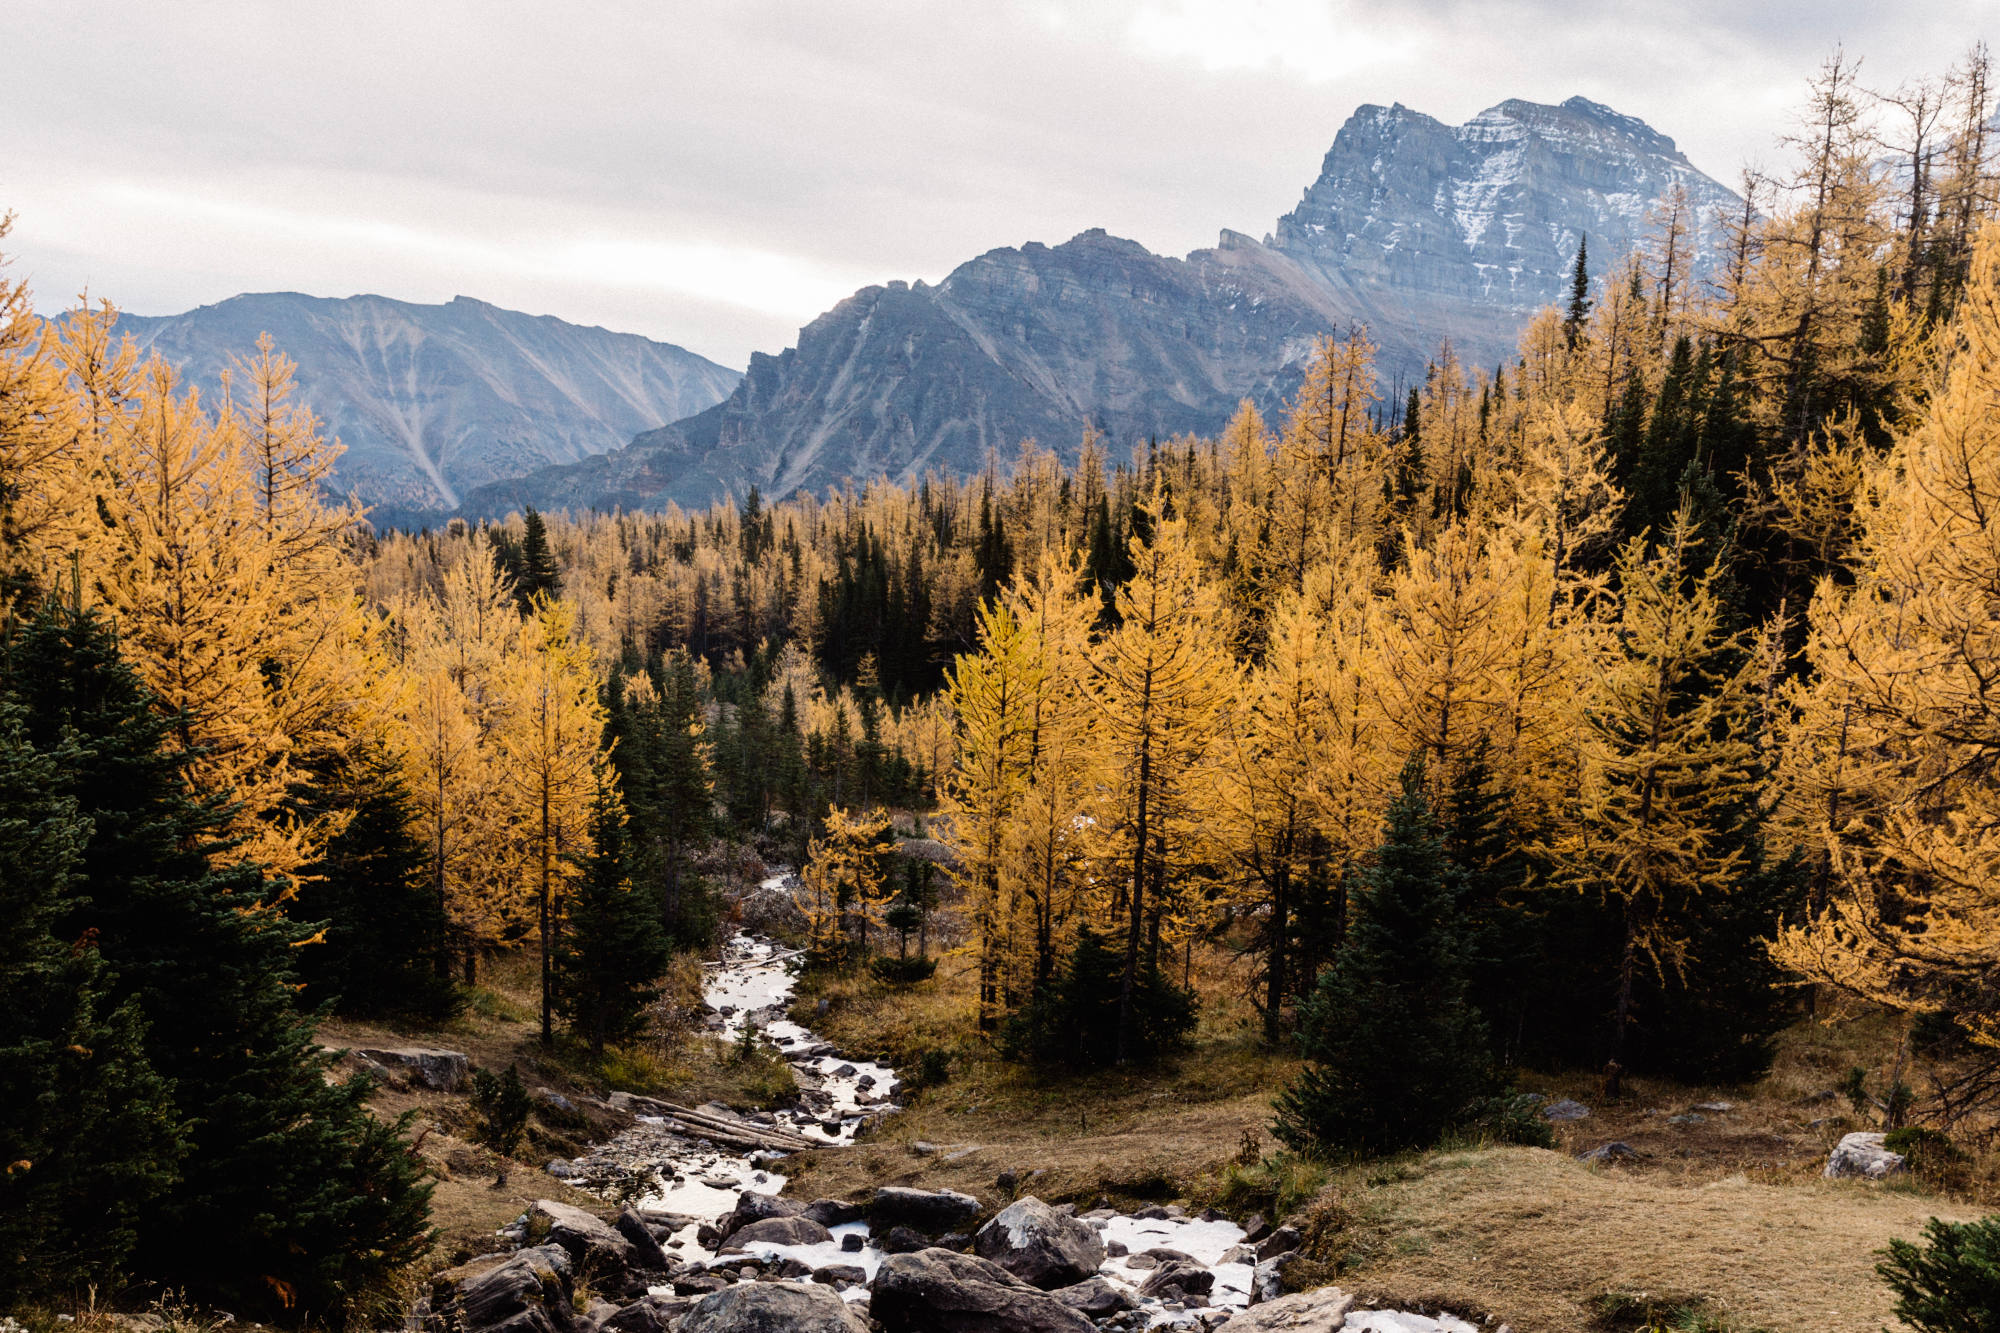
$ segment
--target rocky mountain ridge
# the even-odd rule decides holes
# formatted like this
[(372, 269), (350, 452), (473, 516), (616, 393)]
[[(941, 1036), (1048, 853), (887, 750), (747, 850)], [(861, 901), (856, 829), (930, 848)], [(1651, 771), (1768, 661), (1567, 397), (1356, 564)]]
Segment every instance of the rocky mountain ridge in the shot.
[(1298, 381), (1301, 359), (1317, 335), (1364, 325), (1378, 345), (1383, 385), (1392, 392), (1420, 377), (1443, 338), (1473, 365), (1503, 362), (1532, 312), (1565, 292), (1578, 242), (1588, 239), (1593, 270), (1602, 275), (1645, 238), (1648, 213), (1677, 186), (1686, 191), (1698, 222), (1696, 270), (1713, 263), (1716, 215), (1741, 208), (1736, 195), (1696, 169), (1664, 134), (1598, 103), (1575, 97), (1555, 107), (1511, 99), (1455, 127), (1402, 106), (1363, 106), (1344, 124), (1302, 200), (1263, 240), (1225, 230), (1216, 246), (1174, 259), (1095, 229), (1054, 247), (1032, 242), (979, 255), (936, 284), (894, 282), (862, 289), (802, 329), (796, 346), (774, 356), (758, 354), (732, 395), (699, 414), (638, 436), (629, 448), (477, 489), (464, 497), (466, 513), (497, 513), (525, 504), (600, 508), (698, 504), (757, 485), (769, 497), (882, 475), (910, 481), (930, 470), (967, 473), (1031, 438), (1072, 458), (1087, 424), (1122, 447), (1152, 436), (1217, 431), (1244, 396), (1274, 409)]
[(370, 295), (326, 299), (294, 293), (244, 294), (171, 317), (120, 316), (119, 327), (140, 346), (179, 364), (190, 381), (208, 386), (265, 331), (297, 364), (298, 398), (321, 416), (324, 432), (346, 446), (333, 481), (390, 516), (450, 511), (471, 488), (555, 464), (567, 464), (623, 446), (637, 433), (700, 411), (726, 397), (741, 375), (674, 344), (504, 309), (462, 296), (442, 305), (419, 304)]

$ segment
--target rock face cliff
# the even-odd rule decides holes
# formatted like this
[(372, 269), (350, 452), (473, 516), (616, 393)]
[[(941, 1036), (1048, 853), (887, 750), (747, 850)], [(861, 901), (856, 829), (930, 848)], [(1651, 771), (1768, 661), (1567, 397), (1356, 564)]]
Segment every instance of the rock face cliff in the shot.
[(370, 295), (333, 300), (290, 293), (247, 294), (171, 317), (122, 316), (119, 325), (144, 350), (157, 350), (205, 388), (264, 331), (298, 364), (298, 397), (321, 417), (324, 431), (346, 445), (333, 484), (392, 514), (450, 511), (468, 489), (553, 464), (566, 464), (621, 447), (637, 433), (697, 413), (726, 397), (741, 375), (675, 345), (502, 309), (464, 296), (442, 305), (413, 304)]
[(1384, 389), (1416, 379), (1444, 337), (1473, 365), (1502, 362), (1534, 310), (1565, 293), (1578, 242), (1587, 238), (1594, 271), (1603, 274), (1645, 236), (1647, 211), (1681, 185), (1706, 235), (1738, 201), (1644, 123), (1580, 98), (1553, 107), (1509, 100), (1454, 128), (1405, 107), (1361, 107), (1341, 130), (1300, 204), (1261, 241), (1225, 230), (1217, 247), (1174, 259), (1095, 230), (1053, 247), (1034, 243), (980, 255), (938, 282), (866, 287), (806, 326), (793, 349), (756, 357), (728, 399), (690, 418), (638, 436), (629, 448), (476, 490), (464, 499), (468, 513), (502, 512), (519, 504), (646, 507), (670, 501), (698, 505), (756, 484), (768, 497), (881, 475), (909, 481), (929, 470), (974, 471), (992, 448), (1008, 459), (1026, 437), (1072, 457), (1087, 423), (1123, 446), (1151, 435), (1217, 431), (1245, 395), (1274, 408), (1298, 381), (1301, 358), (1316, 335), (1364, 323), (1377, 342)]

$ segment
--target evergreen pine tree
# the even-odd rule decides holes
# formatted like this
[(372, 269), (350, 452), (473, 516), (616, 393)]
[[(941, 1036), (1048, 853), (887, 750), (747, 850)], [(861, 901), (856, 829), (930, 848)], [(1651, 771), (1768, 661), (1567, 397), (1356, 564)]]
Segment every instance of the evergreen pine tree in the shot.
[(1276, 1100), (1275, 1135), (1298, 1151), (1339, 1154), (1376, 1154), (1431, 1143), (1490, 1088), (1485, 1027), (1466, 996), (1466, 952), (1456, 917), (1460, 878), (1448, 860), (1429, 807), (1422, 759), (1414, 756), (1402, 773), (1402, 793), (1390, 807), (1382, 841), (1355, 891), (1347, 942), (1303, 1009), (1301, 1043), (1307, 1066)]
[(94, 938), (117, 979), (110, 1003), (134, 1000), (147, 1019), (146, 1058), (172, 1083), (176, 1117), (192, 1126), (177, 1188), (141, 1211), (134, 1265), (142, 1275), (257, 1308), (294, 1307), (335, 1319), (345, 1304), (428, 1249), (427, 1188), (398, 1126), (377, 1122), (366, 1109), (367, 1079), (328, 1084), (333, 1054), (318, 1047), (293, 995), (292, 954), (305, 933), (264, 900), (269, 889), (258, 865), (237, 859), (221, 834), (230, 812), (222, 794), (190, 794), (182, 783), (187, 757), (163, 746), (172, 723), (119, 655), (110, 631), (94, 613), (48, 609), (21, 631), (8, 660), (7, 691), (27, 720), (28, 740), (41, 750), (66, 749), (56, 788), (92, 825), (73, 904), (60, 928), (62, 939)]
[(573, 1032), (588, 1041), (593, 1054), (601, 1054), (607, 1042), (626, 1039), (638, 1029), (646, 1007), (657, 993), (652, 985), (664, 968), (668, 953), (657, 906), (626, 877), (625, 816), (612, 792), (600, 791), (593, 814), (590, 849), (582, 876), (567, 900), (568, 925), (560, 943), (557, 964), (558, 1006)]
[(524, 521), (524, 533), (519, 549), (515, 593), (525, 615), (537, 599), (551, 599), (561, 594), (560, 574), (548, 537), (545, 521), (536, 509), (528, 507)]
[(1563, 329), (1566, 346), (1573, 351), (1578, 347), (1593, 303), (1589, 296), (1589, 275), (1587, 257), (1587, 238), (1580, 238), (1572, 274), (1570, 295), (1563, 323)]
[(90, 936), (57, 935), (64, 916), (80, 907), (73, 895), (91, 828), (62, 789), (63, 747), (46, 756), (29, 747), (16, 709), (0, 707), (0, 1085), (9, 1091), (0, 1100), (0, 1306), (59, 1289), (114, 1280), (136, 1242), (138, 1221), (172, 1186), (187, 1127), (144, 1052), (145, 1026), (135, 998), (114, 1004), (112, 977)]
[(359, 1016), (404, 1016), (432, 1022), (450, 1016), (458, 995), (448, 980), (448, 923), (442, 903), (430, 886), (427, 850), (414, 834), (409, 792), (392, 758), (374, 751), (334, 761), (313, 782), (300, 785), (293, 805), (305, 818), (339, 809), (349, 816), (346, 824), (302, 875), (289, 914), (317, 931), (318, 941), (296, 951), (297, 970), (308, 1010), (331, 1002), (339, 1012)]

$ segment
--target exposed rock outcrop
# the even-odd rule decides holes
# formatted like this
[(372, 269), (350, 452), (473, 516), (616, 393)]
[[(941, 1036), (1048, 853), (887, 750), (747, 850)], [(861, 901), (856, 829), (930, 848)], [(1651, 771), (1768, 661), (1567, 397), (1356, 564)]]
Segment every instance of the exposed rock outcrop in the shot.
[(578, 1323), (573, 1306), (573, 1260), (561, 1246), (551, 1244), (473, 1260), (432, 1279), (429, 1323), (440, 1333), (574, 1333)]
[(471, 1075), (468, 1056), (461, 1052), (429, 1047), (405, 1046), (403, 1047), (356, 1049), (354, 1055), (381, 1066), (412, 1084), (432, 1091), (451, 1093), (459, 1092)]

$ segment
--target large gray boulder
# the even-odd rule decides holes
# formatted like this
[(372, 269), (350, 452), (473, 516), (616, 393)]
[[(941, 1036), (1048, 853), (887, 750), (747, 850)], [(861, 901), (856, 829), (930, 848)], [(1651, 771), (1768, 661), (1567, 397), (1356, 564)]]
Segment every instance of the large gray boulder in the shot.
[(789, 1282), (760, 1282), (733, 1286), (703, 1297), (680, 1319), (675, 1333), (868, 1333), (868, 1326), (830, 1287)]
[(578, 1323), (572, 1303), (573, 1262), (567, 1251), (556, 1245), (544, 1245), (505, 1255), (486, 1256), (439, 1275), (431, 1282), (431, 1321), (436, 1327), (458, 1333), (575, 1333)]
[(877, 1221), (906, 1225), (932, 1235), (963, 1229), (982, 1210), (979, 1201), (972, 1196), (950, 1190), (928, 1191), (905, 1187), (888, 1186), (876, 1189), (869, 1205), (869, 1214)]
[(870, 1313), (887, 1333), (1093, 1333), (1093, 1323), (1055, 1298), (1032, 1287), (998, 1265), (975, 1256), (935, 1248), (884, 1258), (871, 1285)]
[(1906, 1157), (1885, 1149), (1885, 1134), (1877, 1132), (1856, 1132), (1845, 1135), (1831, 1152), (1823, 1174), (1828, 1179), (1847, 1178), (1881, 1179), (1906, 1170)]
[(438, 1048), (407, 1046), (401, 1047), (357, 1049), (353, 1054), (383, 1066), (413, 1084), (430, 1090), (449, 1093), (459, 1091), (470, 1077), (470, 1061), (464, 1053)]
[(545, 1222), (547, 1242), (561, 1246), (580, 1267), (597, 1274), (646, 1266), (629, 1241), (608, 1223), (583, 1209), (553, 1200), (541, 1199), (530, 1207), (530, 1226)]
[(1079, 1283), (1095, 1274), (1105, 1260), (1105, 1245), (1094, 1228), (1058, 1212), (1035, 1196), (1026, 1196), (1009, 1205), (975, 1233), (972, 1247), (976, 1254), (997, 1264), (1036, 1288), (1050, 1290)]
[(1345, 1328), (1347, 1316), (1356, 1299), (1333, 1286), (1280, 1297), (1236, 1314), (1229, 1322), (1230, 1333), (1336, 1333)]
[(745, 1190), (740, 1193), (734, 1209), (716, 1225), (720, 1234), (718, 1245), (725, 1243), (737, 1230), (756, 1222), (771, 1218), (797, 1216), (803, 1212), (804, 1206), (796, 1200), (777, 1195)]
[(1141, 1295), (1166, 1300), (1176, 1300), (1189, 1304), (1201, 1304), (1213, 1290), (1214, 1274), (1196, 1261), (1175, 1259), (1163, 1262), (1143, 1282), (1140, 1289)]
[(788, 1245), (805, 1245), (823, 1243), (832, 1239), (826, 1227), (802, 1215), (762, 1219), (739, 1228), (730, 1235), (725, 1248), (732, 1250), (744, 1249), (753, 1243)]

